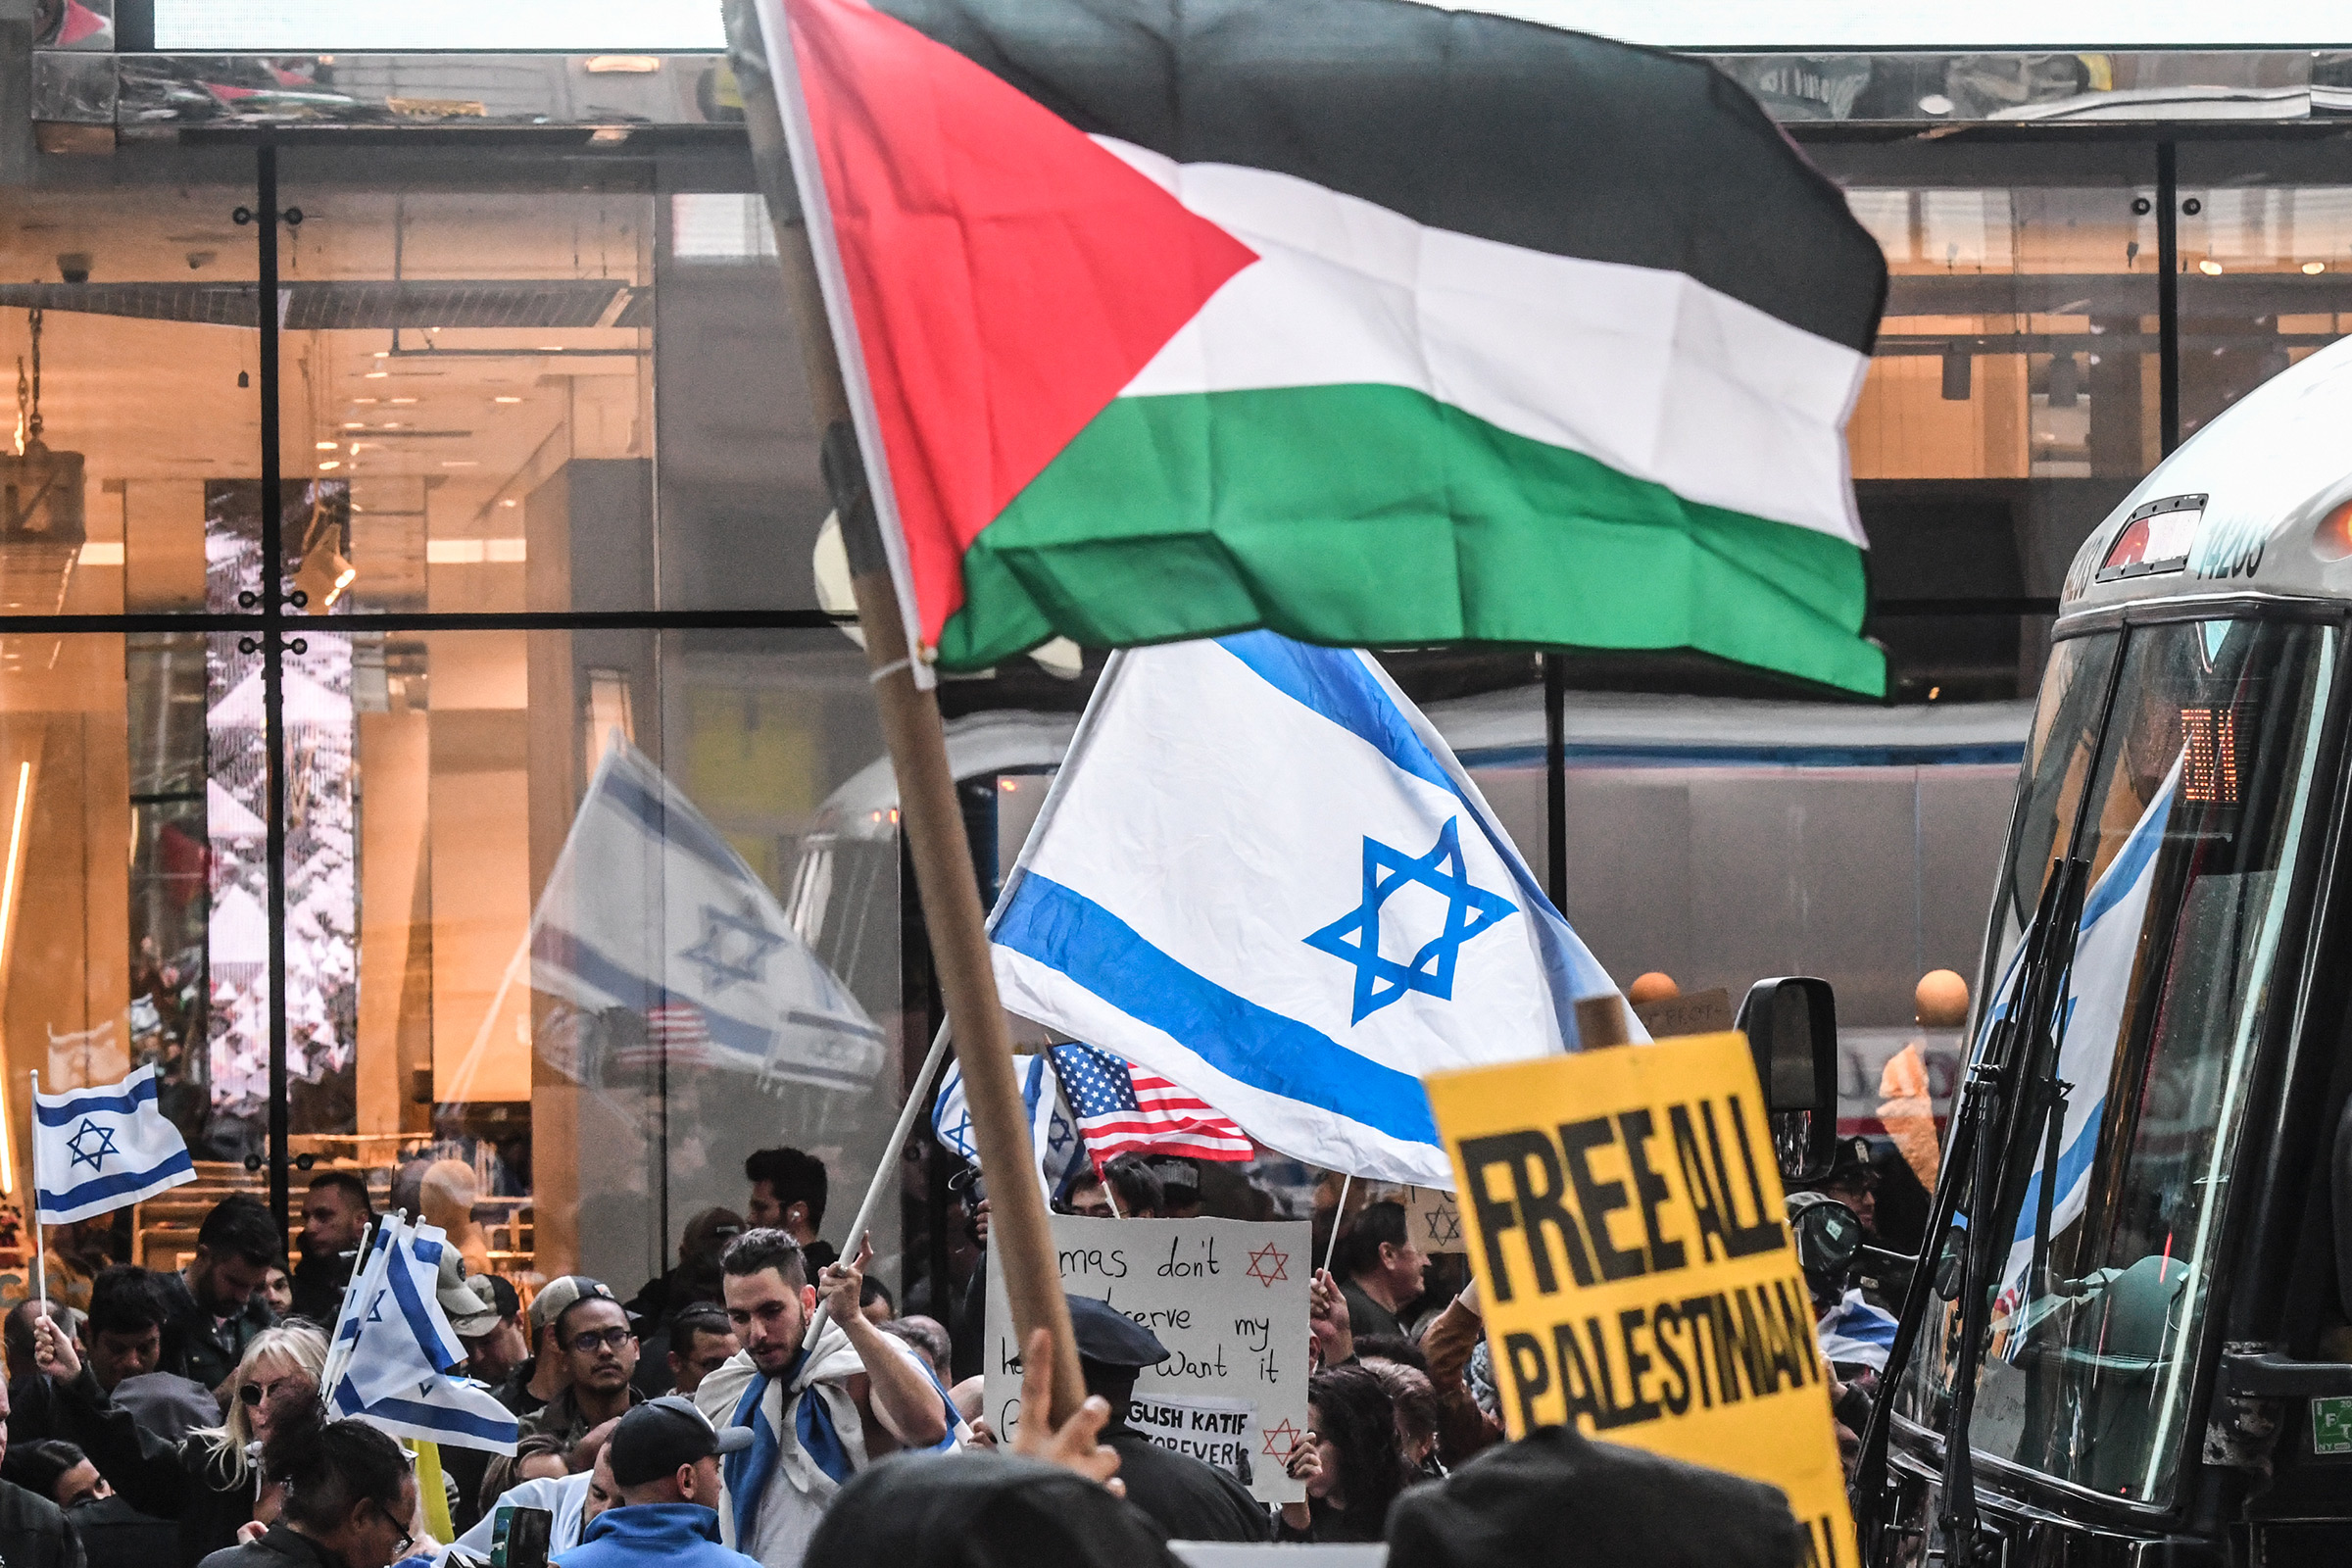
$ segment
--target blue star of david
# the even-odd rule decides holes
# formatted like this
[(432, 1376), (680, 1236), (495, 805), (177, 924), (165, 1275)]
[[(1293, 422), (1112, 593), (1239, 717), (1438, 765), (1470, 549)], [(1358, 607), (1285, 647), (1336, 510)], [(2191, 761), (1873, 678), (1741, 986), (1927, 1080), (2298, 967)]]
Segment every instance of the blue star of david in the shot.
[[(72, 1154), (69, 1169), (87, 1162), (95, 1172), (103, 1172), (102, 1160), (108, 1155), (119, 1152), (115, 1140), (115, 1129), (101, 1127), (87, 1116), (67, 1142)], [(84, 1140), (96, 1140), (96, 1148), (84, 1150)]]
[[(1459, 948), (1518, 910), (1512, 903), (1470, 884), (1459, 843), (1457, 819), (1448, 819), (1430, 851), (1416, 858), (1368, 837), (1363, 840), (1361, 904), (1347, 915), (1303, 939), (1308, 945), (1355, 966), (1351, 1024), (1415, 991), (1449, 1002)], [(1421, 947), (1408, 963), (1389, 958), (1380, 953), (1380, 911), (1390, 897), (1411, 884), (1429, 888), (1447, 900), (1444, 928)]]
[(714, 997), (736, 982), (759, 984), (764, 982), (764, 964), (769, 956), (786, 945), (786, 939), (766, 929), (754, 918), (733, 914), (710, 906), (701, 907), (704, 928), (701, 940), (678, 956), (703, 967), (705, 991)]

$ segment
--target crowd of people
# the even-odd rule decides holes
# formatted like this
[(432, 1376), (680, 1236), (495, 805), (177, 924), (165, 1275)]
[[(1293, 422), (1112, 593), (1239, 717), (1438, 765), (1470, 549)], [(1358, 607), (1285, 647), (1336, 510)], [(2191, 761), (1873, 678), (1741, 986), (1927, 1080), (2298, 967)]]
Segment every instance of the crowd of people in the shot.
[[(468, 1564), (488, 1560), (502, 1511), (543, 1510), (550, 1551), (571, 1568), (622, 1568), (656, 1558), (800, 1568), (849, 1498), (903, 1490), (862, 1480), (891, 1454), (949, 1454), (985, 1464), (959, 1472), (943, 1496), (986, 1474), (1056, 1496), (1072, 1475), (1104, 1479), (1156, 1538), (1238, 1542), (1395, 1542), (1416, 1509), (1439, 1508), (1467, 1464), (1504, 1442), (1502, 1410), (1465, 1258), (1420, 1251), (1398, 1202), (1318, 1195), (1317, 1229), (1333, 1264), (1310, 1284), (1308, 1429), (1282, 1460), (1304, 1499), (1268, 1509), (1238, 1477), (1157, 1446), (1128, 1422), (1138, 1376), (1169, 1355), (1149, 1330), (1098, 1301), (1069, 1300), (1090, 1401), (1066, 1431), (996, 1435), (982, 1415), (979, 1369), (988, 1203), (961, 1182), (962, 1252), (941, 1289), (918, 1279), (908, 1301), (946, 1311), (902, 1313), (863, 1245), (847, 1259), (822, 1240), (828, 1174), (814, 1155), (780, 1148), (750, 1156), (743, 1212), (714, 1207), (688, 1220), (674, 1265), (624, 1298), (606, 1282), (574, 1273), (530, 1293), (445, 1250), (438, 1298), (475, 1378), (518, 1418), (520, 1440), (512, 1457), (446, 1446), (440, 1450), (446, 1543), (431, 1540), (408, 1453), (368, 1427), (325, 1417), (318, 1379), (373, 1204), (364, 1178), (339, 1169), (314, 1175), (291, 1270), (271, 1216), (254, 1198), (229, 1197), (206, 1217), (182, 1269), (103, 1266), (87, 1283), (86, 1309), (24, 1302), (6, 1315), (6, 1441), (0, 1444), (0, 1559), (13, 1568), (383, 1568), (406, 1557)], [(1800, 1218), (1825, 1342), (1863, 1359), (1838, 1362), (1839, 1392), (1868, 1389), (1873, 1305), (1852, 1280), (1856, 1235), (1873, 1231), (1880, 1173), (1861, 1145), (1795, 1205), (1831, 1204), (1848, 1223)], [(1124, 1219), (1202, 1213), (1200, 1166), (1123, 1155), (1065, 1195), (1067, 1211)], [(1545, 1439), (1552, 1466), (1600, 1465), (1574, 1436)], [(1264, 1195), (1242, 1187), (1219, 1201), (1259, 1218)], [(860, 1526), (886, 1534), (904, 1524), (884, 1510)]]

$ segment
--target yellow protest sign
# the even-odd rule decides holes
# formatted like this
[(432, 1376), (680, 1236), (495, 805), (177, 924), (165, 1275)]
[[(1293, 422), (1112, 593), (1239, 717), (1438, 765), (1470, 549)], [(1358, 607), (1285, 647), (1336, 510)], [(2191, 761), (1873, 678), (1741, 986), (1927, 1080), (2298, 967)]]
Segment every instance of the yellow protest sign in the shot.
[(1751, 1054), (1741, 1034), (1723, 1033), (1432, 1076), (1425, 1085), (1457, 1179), (1459, 1204), (1510, 1436), (1573, 1419), (1587, 1434), (1771, 1483), (1786, 1491), (1818, 1568), (1848, 1568), (1857, 1555), (1809, 1295), (1784, 1217), (1783, 1197)]

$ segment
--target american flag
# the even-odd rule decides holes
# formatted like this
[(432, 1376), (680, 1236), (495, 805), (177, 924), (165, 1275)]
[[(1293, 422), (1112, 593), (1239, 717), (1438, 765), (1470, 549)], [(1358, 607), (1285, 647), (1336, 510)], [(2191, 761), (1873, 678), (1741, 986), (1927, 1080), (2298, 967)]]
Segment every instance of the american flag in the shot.
[(646, 1038), (644, 1046), (624, 1045), (612, 1049), (609, 1059), (611, 1066), (643, 1069), (663, 1061), (671, 1068), (686, 1066), (706, 1067), (720, 1064), (702, 1007), (690, 1002), (679, 1001), (653, 1005), (645, 1010)]
[(1088, 1045), (1054, 1046), (1050, 1056), (1078, 1123), (1086, 1148), (1098, 1168), (1120, 1153), (1145, 1150), (1210, 1160), (1249, 1160), (1255, 1152), (1244, 1131), (1203, 1102), (1178, 1086)]

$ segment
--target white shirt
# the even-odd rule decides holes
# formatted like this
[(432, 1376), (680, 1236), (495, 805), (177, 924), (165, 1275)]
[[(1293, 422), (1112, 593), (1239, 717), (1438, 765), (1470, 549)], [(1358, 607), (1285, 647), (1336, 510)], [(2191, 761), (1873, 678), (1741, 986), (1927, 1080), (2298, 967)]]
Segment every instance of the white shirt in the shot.
[(583, 1514), (593, 1472), (582, 1472), (558, 1478), (539, 1478), (521, 1481), (498, 1498), (492, 1509), (449, 1547), (444, 1547), (436, 1561), (436, 1568), (446, 1564), (452, 1550), (462, 1548), (482, 1560), (490, 1557), (498, 1510), (509, 1506), (546, 1509), (552, 1513), (549, 1547), (551, 1556), (578, 1544), (584, 1532)]

